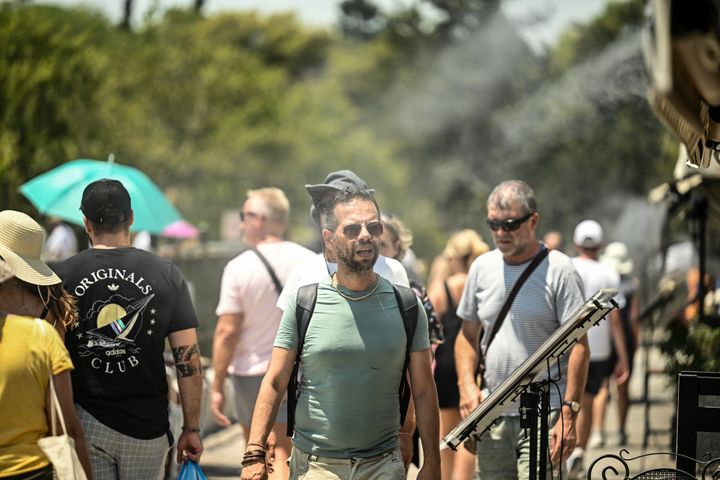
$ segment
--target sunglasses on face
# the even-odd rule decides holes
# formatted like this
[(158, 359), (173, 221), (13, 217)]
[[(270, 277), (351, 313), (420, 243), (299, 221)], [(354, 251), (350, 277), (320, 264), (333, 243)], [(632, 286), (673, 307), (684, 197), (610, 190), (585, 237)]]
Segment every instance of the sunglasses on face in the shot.
[(351, 240), (357, 238), (361, 234), (363, 226), (367, 229), (368, 233), (373, 237), (378, 237), (382, 235), (383, 231), (383, 224), (379, 221), (374, 221), (366, 224), (364, 223), (348, 224), (342, 228), (342, 232), (345, 237)]
[(245, 221), (246, 218), (258, 218), (260, 215), (254, 212), (249, 211), (245, 212), (246, 211), (241, 211), (240, 213), (240, 217), (241, 221)]
[(487, 224), (492, 231), (496, 231), (500, 229), (504, 230), (505, 232), (509, 232), (517, 230), (520, 226), (532, 216), (535, 212), (531, 212), (521, 217), (512, 219), (498, 220), (486, 219)]

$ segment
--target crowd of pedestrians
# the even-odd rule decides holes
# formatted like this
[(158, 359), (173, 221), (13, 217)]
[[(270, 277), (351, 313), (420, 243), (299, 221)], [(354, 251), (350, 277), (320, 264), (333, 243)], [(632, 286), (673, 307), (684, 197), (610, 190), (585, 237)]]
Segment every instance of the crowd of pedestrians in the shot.
[[(372, 190), (354, 171), (330, 172), (321, 183), (305, 185), (312, 202), (310, 215), (323, 241), (320, 254), (287, 240), (290, 204), (280, 188), (250, 189), (240, 211), (242, 239), (247, 249), (225, 265), (218, 294), (210, 386), (210, 409), (218, 425), (241, 424), (246, 442), (241, 479), (369, 479), (404, 478), (410, 462), (421, 451), (419, 480), (528, 479), (530, 440), (521, 427), (516, 403), (472, 446), (440, 452), (439, 441), (501, 384), (600, 288), (618, 288), (618, 309), (574, 345), (560, 361), (560, 379), (550, 398), (548, 476), (582, 471), (585, 448), (604, 441), (605, 406), (611, 386), (616, 383), (619, 402), (620, 442), (626, 442), (627, 384), (637, 339), (637, 285), (626, 246), (615, 241), (604, 249), (603, 229), (594, 219), (579, 223), (572, 238), (577, 257), (564, 255), (561, 232), (550, 232), (539, 241), (540, 214), (532, 187), (515, 179), (498, 184), (488, 198), (486, 222), (495, 248), (491, 249), (476, 231), (468, 229), (449, 234), (446, 246), (433, 262), (423, 302), (422, 269), (412, 269), (412, 233), (397, 216), (382, 213)], [(80, 206), (90, 247), (76, 254), (77, 242), (64, 248), (62, 238), (76, 240), (70, 227), (53, 219), (53, 237), (44, 243), (44, 229), (28, 215), (12, 211), (0, 211), (0, 410), (14, 413), (0, 419), (0, 479), (51, 479), (53, 469), (37, 442), (48, 434), (48, 386), (55, 384), (69, 434), (88, 479), (162, 479), (166, 474), (168, 452), (176, 446), (175, 462), (200, 461), (203, 447), (199, 429), (203, 380), (196, 331), (198, 321), (184, 276), (172, 262), (132, 246), (129, 235), (134, 216), (130, 194), (119, 181), (103, 179), (86, 186)], [(168, 387), (163, 356), (167, 344), (173, 354), (184, 423), (177, 439), (173, 438), (168, 419)], [(427, 326), (437, 318), (442, 331)]]

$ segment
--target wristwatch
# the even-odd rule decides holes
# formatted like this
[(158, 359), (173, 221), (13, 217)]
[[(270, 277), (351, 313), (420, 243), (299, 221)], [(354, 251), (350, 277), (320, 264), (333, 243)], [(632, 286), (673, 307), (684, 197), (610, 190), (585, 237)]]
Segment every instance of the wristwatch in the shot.
[(576, 401), (567, 400), (563, 400), (562, 405), (564, 406), (568, 406), (572, 412), (576, 414), (580, 411), (581, 407), (580, 403)]

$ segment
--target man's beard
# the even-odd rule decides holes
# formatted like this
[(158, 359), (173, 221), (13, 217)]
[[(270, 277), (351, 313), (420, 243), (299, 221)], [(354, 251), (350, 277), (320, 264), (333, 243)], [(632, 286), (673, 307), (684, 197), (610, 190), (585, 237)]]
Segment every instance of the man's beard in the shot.
[[(358, 243), (353, 246), (346, 248), (340, 240), (336, 238), (335, 249), (338, 262), (343, 263), (350, 272), (358, 274), (367, 272), (372, 270), (379, 256), (379, 248), (371, 242), (366, 242)], [(357, 260), (353, 259), (355, 250), (360, 249), (366, 249), (371, 248), (373, 255), (371, 258), (364, 260)]]

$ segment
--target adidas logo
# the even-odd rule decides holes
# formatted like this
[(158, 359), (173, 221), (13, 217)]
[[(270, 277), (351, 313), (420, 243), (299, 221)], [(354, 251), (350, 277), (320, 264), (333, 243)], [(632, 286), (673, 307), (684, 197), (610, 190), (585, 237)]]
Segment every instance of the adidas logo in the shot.
[(111, 291), (117, 291), (119, 288), (119, 286), (115, 284), (111, 284), (110, 286), (109, 284), (107, 288)]

